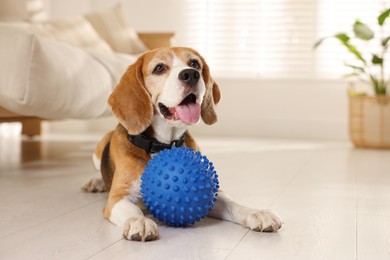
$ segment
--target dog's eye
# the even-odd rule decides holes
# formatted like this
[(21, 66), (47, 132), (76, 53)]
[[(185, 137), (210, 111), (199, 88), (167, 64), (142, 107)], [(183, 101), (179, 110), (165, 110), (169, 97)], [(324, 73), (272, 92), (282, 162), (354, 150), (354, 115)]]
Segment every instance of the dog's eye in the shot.
[(196, 69), (200, 69), (200, 65), (198, 61), (194, 59), (193, 59), (189, 61), (188, 65), (193, 68)]
[(165, 65), (161, 63), (161, 64), (156, 65), (156, 66), (153, 71), (153, 74), (157, 74), (157, 75), (161, 74), (167, 69)]

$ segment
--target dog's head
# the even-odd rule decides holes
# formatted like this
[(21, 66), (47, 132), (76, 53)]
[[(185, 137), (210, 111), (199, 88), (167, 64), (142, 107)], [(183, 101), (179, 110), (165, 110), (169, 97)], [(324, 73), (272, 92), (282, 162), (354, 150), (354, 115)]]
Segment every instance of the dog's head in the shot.
[(218, 85), (215, 83), (210, 74), (209, 68), (204, 59), (195, 50), (188, 48), (160, 48), (155, 50), (147, 52), (140, 57), (135, 63), (130, 66), (122, 77), (118, 85), (109, 98), (109, 103), (115, 115), (130, 134), (136, 135), (142, 132), (152, 123), (153, 117), (156, 113), (163, 118), (168, 123), (176, 127), (180, 127), (197, 123), (201, 117), (206, 124), (214, 124), (217, 120), (217, 116), (215, 110), (215, 105), (220, 101), (220, 93)]

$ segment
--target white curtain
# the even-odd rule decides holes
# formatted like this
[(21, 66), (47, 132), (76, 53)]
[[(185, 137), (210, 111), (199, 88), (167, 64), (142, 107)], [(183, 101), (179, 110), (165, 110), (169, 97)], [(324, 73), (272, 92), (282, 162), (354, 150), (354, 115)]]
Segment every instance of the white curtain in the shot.
[[(376, 18), (382, 10), (389, 6), (388, 1), (380, 0), (186, 0), (185, 18), (177, 39), (178, 44), (193, 47), (201, 52), (207, 59), (214, 74), (226, 76), (274, 78), (337, 78), (349, 70), (342, 65), (348, 60), (353, 64), (353, 59), (335, 39), (327, 41), (315, 51), (312, 46), (319, 38), (341, 32), (351, 32), (354, 21), (358, 18), (376, 30)], [(360, 46), (366, 51), (369, 46)]]

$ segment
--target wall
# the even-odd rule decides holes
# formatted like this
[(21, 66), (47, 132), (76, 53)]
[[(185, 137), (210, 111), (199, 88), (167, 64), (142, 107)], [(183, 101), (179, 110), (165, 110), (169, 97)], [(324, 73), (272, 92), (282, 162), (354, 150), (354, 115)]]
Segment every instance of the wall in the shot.
[[(193, 128), (193, 132), (198, 135), (233, 135), (262, 137), (340, 140), (347, 140), (347, 99), (345, 83), (336, 81), (294, 80), (265, 80), (216, 78), (222, 92), (222, 101), (218, 107), (219, 121), (215, 126), (206, 126), (202, 124)], [(180, 29), (182, 9), (184, 5), (182, 0), (145, 0), (141, 1), (131, 0), (124, 0), (124, 8), (129, 22), (137, 31), (176, 31)], [(113, 5), (116, 0), (44, 0), (49, 2), (49, 17), (69, 17), (95, 10), (103, 10)], [(113, 128), (117, 122), (114, 118), (87, 121), (67, 121), (48, 123), (47, 128), (55, 132), (104, 132)]]
[[(218, 122), (212, 126), (206, 126), (203, 122), (191, 128), (192, 132), (197, 135), (230, 136), (285, 138), (304, 139), (347, 140), (347, 110), (348, 102), (346, 92), (345, 83), (336, 81), (268, 80), (228, 79), (216, 78), (222, 93), (221, 103), (216, 107), (219, 118)], [(62, 132), (86, 131), (91, 132), (105, 132), (111, 130), (116, 124), (116, 120), (112, 118), (88, 121), (73, 121), (72, 125), (65, 122), (59, 122), (52, 124), (52, 130)]]
[(222, 100), (218, 108), (219, 122), (214, 126), (209, 127), (202, 125), (196, 128), (197, 133), (207, 132), (214, 135), (237, 135), (267, 137), (275, 137), (307, 139), (347, 140), (347, 98), (344, 83), (331, 81), (293, 80), (255, 80), (221, 79), (218, 82), (222, 92)]
[(122, 0), (124, 1), (114, 0), (46, 0), (50, 2), (49, 13), (50, 17), (55, 18), (70, 17), (92, 11), (100, 11), (109, 8), (119, 2), (122, 2), (124, 11), (126, 18), (130, 25), (138, 31), (149, 32), (153, 32), (157, 31), (164, 32), (171, 32), (176, 30), (180, 26), (181, 14), (184, 13), (180, 10), (184, 7), (184, 0)]

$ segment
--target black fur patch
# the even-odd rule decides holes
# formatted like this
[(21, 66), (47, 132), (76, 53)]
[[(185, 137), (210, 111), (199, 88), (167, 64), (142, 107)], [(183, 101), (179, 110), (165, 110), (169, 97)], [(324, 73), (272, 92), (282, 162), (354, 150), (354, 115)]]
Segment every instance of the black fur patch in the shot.
[(110, 190), (114, 174), (114, 170), (113, 163), (110, 156), (110, 142), (108, 142), (103, 151), (101, 159), (101, 173), (106, 186), (109, 192), (109, 190)]

